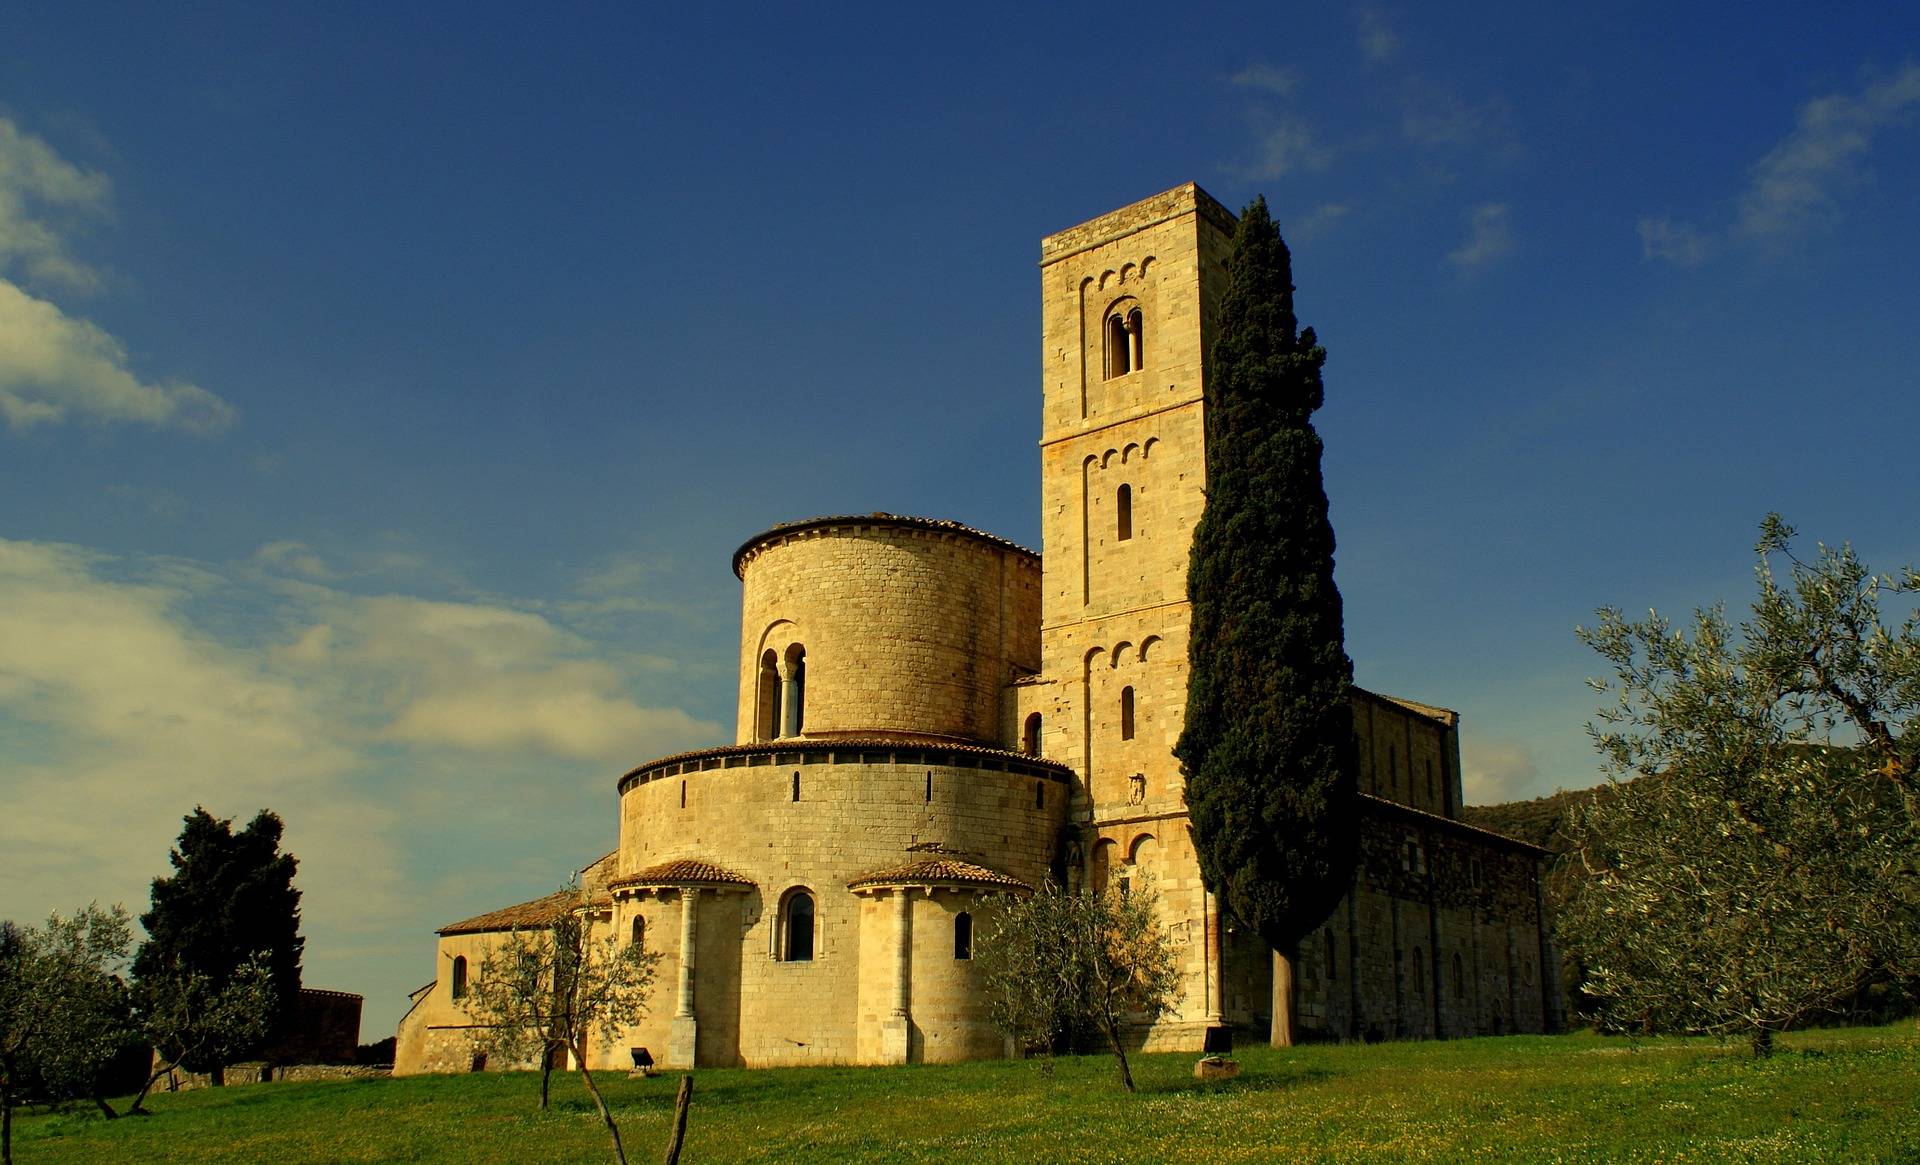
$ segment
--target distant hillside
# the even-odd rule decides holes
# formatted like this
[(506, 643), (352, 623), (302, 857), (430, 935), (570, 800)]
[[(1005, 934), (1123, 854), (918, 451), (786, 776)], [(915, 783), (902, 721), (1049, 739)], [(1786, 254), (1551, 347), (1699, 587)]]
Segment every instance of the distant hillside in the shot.
[(1548, 797), (1491, 805), (1466, 805), (1461, 808), (1460, 815), (1466, 823), (1538, 845), (1558, 856), (1568, 851), (1566, 831), (1574, 813), (1593, 796), (1595, 789), (1560, 790)]

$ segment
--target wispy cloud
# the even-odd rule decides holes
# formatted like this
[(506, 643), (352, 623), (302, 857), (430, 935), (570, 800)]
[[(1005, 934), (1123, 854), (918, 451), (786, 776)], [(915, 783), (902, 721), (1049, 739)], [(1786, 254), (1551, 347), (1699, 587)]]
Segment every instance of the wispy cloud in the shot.
[(1256, 62), (1229, 77), (1229, 82), (1234, 85), (1258, 90), (1282, 97), (1291, 97), (1297, 91), (1300, 81), (1298, 74), (1293, 70)]
[(1747, 186), (1735, 199), (1731, 224), (1710, 229), (1669, 215), (1640, 217), (1636, 225), (1644, 258), (1686, 266), (1697, 266), (1718, 251), (1741, 244), (1764, 250), (1784, 246), (1823, 226), (1832, 226), (1843, 217), (1845, 199), (1871, 179), (1870, 155), (1883, 131), (1909, 124), (1920, 105), (1920, 64), (1909, 63), (1898, 71), (1867, 80), (1856, 93), (1831, 94), (1808, 101), (1797, 112), (1793, 129), (1750, 168)]
[(1334, 150), (1320, 141), (1312, 127), (1304, 118), (1294, 115), (1286, 115), (1266, 126), (1259, 143), (1259, 156), (1253, 167), (1251, 176), (1262, 179), (1276, 179), (1296, 172), (1325, 170), (1334, 158)]
[(0, 415), (14, 431), (78, 418), (107, 423), (138, 423), (207, 432), (224, 428), (234, 419), (233, 408), (212, 393), (188, 382), (148, 382), (131, 370), (124, 347), (116, 338), (88, 321), (70, 316), (53, 302), (24, 288), (84, 293), (98, 288), (99, 275), (71, 253), (60, 223), (75, 217), (105, 214), (111, 193), (107, 179), (66, 162), (45, 142), (20, 130), (12, 121), (0, 117)]
[(105, 422), (133, 422), (203, 431), (221, 430), (233, 421), (234, 410), (214, 394), (189, 383), (156, 384), (142, 380), (128, 368), (126, 353), (117, 339), (87, 321), (70, 317), (49, 301), (33, 297), (14, 284), (0, 278), (0, 415), (16, 430), (78, 417)]
[(1471, 739), (1463, 742), (1461, 761), (1464, 799), (1471, 804), (1494, 804), (1541, 795), (1539, 766), (1531, 751), (1524, 745), (1510, 740), (1488, 739)]
[(1644, 259), (1667, 261), (1678, 266), (1691, 267), (1703, 263), (1708, 251), (1708, 239), (1698, 228), (1687, 222), (1674, 220), (1671, 216), (1641, 217), (1637, 225)]
[(1352, 206), (1346, 203), (1326, 203), (1294, 218), (1283, 226), (1288, 239), (1296, 243), (1309, 242), (1326, 234), (1351, 212)]
[(1389, 62), (1399, 54), (1402, 42), (1383, 9), (1371, 5), (1361, 8), (1358, 14), (1358, 28), (1357, 43), (1363, 57), (1369, 64), (1379, 65)]
[[(367, 597), (259, 569), (261, 561), (313, 575), (312, 550), (293, 540), (274, 543), (244, 567), (102, 554), (79, 547), (0, 539), (0, 737), (8, 742), (0, 773), (0, 852), (9, 855), (0, 885), (0, 917), (32, 917), (92, 899), (142, 901), (184, 813), (199, 803), (226, 817), (272, 807), (288, 822), (288, 849), (300, 858), (310, 956), (344, 968), (323, 985), (401, 991), (408, 985), (372, 981), (399, 972), (345, 961), (347, 936), (417, 945), (424, 927), (458, 914), (450, 902), (419, 902), (417, 880), (440, 853), (485, 851), (491, 869), (556, 868), (590, 859), (610, 845), (615, 823), (596, 815), (620, 769), (641, 759), (729, 738), (724, 727), (637, 692), (663, 684), (556, 622), (513, 606), (391, 594)], [(543, 889), (547, 874), (504, 893)]]
[(0, 117), (0, 270), (16, 270), (30, 284), (80, 292), (95, 290), (100, 282), (99, 274), (72, 255), (58, 223), (102, 216), (108, 211), (112, 186), (104, 175), (86, 171), (62, 159), (47, 143), (20, 130), (12, 121)]
[(1487, 203), (1474, 208), (1470, 214), (1468, 236), (1464, 243), (1448, 255), (1448, 260), (1464, 275), (1470, 275), (1511, 254), (1515, 248), (1509, 203)]
[(1835, 94), (1810, 101), (1799, 110), (1794, 130), (1752, 168), (1750, 185), (1739, 199), (1734, 233), (1762, 240), (1776, 240), (1798, 234), (1809, 226), (1838, 216), (1840, 196), (1858, 186), (1866, 178), (1865, 159), (1881, 129), (1906, 121), (1909, 111), (1920, 104), (1920, 64), (1909, 64), (1895, 74), (1868, 83), (1857, 95)]
[(1512, 111), (1502, 98), (1492, 97), (1476, 102), (1465, 99), (1448, 87), (1414, 78), (1407, 83), (1401, 101), (1401, 134), (1408, 142), (1424, 148), (1477, 147), (1491, 152), (1497, 156), (1517, 153), (1519, 146), (1512, 129)]

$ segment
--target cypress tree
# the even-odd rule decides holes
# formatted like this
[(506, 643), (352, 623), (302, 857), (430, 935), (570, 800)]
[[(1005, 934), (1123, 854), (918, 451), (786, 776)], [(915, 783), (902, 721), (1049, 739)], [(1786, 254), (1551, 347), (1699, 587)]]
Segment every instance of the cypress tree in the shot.
[[(151, 909), (139, 918), (149, 937), (137, 951), (132, 970), (137, 980), (150, 980), (195, 973), (205, 976), (212, 992), (224, 990), (256, 953), (264, 953), (271, 980), (273, 1005), (266, 1038), (270, 1041), (283, 1034), (297, 1007), (304, 941), (299, 933), (301, 892), (292, 885), (297, 859), (278, 850), (284, 826), (277, 814), (264, 810), (236, 834), (230, 820), (217, 819), (199, 806), (184, 819), (177, 847), (169, 854), (175, 875), (153, 879)], [(255, 1052), (255, 1047), (217, 1047), (204, 1063), (197, 1058), (185, 1064), (191, 1071), (211, 1070)]]
[(1206, 504), (1192, 544), (1188, 589), (1192, 606), (1189, 686), (1184, 729), (1175, 751), (1186, 772), (1185, 791), (1202, 878), (1238, 920), (1255, 930), (1276, 953), (1274, 1043), (1291, 1043), (1291, 967), (1301, 940), (1327, 918), (1350, 886), (1356, 850), (1357, 779), (1350, 696), (1352, 665), (1344, 650), (1342, 604), (1333, 576), (1334, 541), (1321, 474), (1322, 444), (1310, 421), (1324, 398), (1321, 372), (1326, 352), (1295, 317), (1289, 253), (1260, 196), (1245, 209), (1235, 231), (1205, 396)]

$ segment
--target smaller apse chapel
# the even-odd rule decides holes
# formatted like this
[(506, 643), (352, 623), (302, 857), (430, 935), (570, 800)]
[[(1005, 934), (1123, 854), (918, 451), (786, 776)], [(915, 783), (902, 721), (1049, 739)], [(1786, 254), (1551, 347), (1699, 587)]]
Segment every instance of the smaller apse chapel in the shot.
[[(442, 927), (431, 981), (417, 991), (398, 1032), (397, 1073), (493, 1068), (474, 1052), (466, 990), (502, 935), (583, 908), (596, 928), (661, 955), (648, 1015), (617, 1039), (588, 1048), (593, 1067), (627, 1067), (632, 1047), (669, 1066), (940, 1062), (1003, 1055), (973, 957), (997, 901), (1052, 881), (1074, 890), (1150, 881), (1182, 971), (1183, 995), (1173, 1011), (1133, 1032), (1147, 1049), (1199, 1049), (1208, 1029), (1229, 1024), (1264, 1039), (1271, 1019), (1272, 954), (1225, 916), (1199, 879), (1173, 747), (1182, 723), (1186, 682), (1186, 558), (1203, 500), (1205, 349), (1222, 286), (1233, 215), (1191, 183), (1043, 239), (1042, 519), (1047, 557), (958, 523), (880, 513), (793, 521), (747, 540), (732, 560), (742, 591), (735, 743), (649, 761), (618, 778), (618, 847), (581, 871), (582, 894), (553, 895)], [(1553, 956), (1539, 888), (1541, 850), (1461, 823), (1458, 717), (1445, 709), (1355, 689), (1354, 724), (1361, 757), (1362, 844), (1353, 888), (1295, 965), (1298, 1029), (1305, 1039), (1419, 1038), (1551, 1029), (1558, 1024)]]

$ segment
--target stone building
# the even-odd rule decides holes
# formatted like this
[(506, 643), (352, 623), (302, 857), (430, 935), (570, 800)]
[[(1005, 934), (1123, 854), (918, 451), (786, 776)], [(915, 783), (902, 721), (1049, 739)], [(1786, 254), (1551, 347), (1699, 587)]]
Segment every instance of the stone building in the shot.
[[(649, 1015), (623, 1038), (588, 1052), (594, 1065), (625, 1066), (633, 1046), (672, 1066), (936, 1062), (1002, 1055), (1003, 1039), (988, 1021), (972, 951), (995, 900), (1052, 881), (1079, 889), (1150, 878), (1182, 965), (1185, 993), (1177, 1008), (1136, 1034), (1146, 1048), (1199, 1048), (1208, 1028), (1231, 1024), (1264, 1039), (1271, 1015), (1271, 953), (1225, 917), (1200, 880), (1172, 747), (1182, 725), (1187, 678), (1187, 560), (1204, 486), (1203, 388), (1234, 218), (1191, 183), (1043, 239), (1043, 537), (1047, 557), (953, 522), (879, 514), (817, 518), (782, 525), (746, 541), (732, 561), (742, 586), (736, 743), (650, 761), (619, 777), (619, 847), (583, 870), (584, 901), (596, 924), (663, 956)], [(1355, 690), (1364, 829), (1354, 887), (1295, 965), (1299, 1031), (1307, 1038), (1413, 1038), (1552, 1029), (1557, 1018), (1536, 848), (1462, 823), (1458, 716), (1441, 708)], [(462, 996), (492, 943), (583, 900), (554, 896), (450, 925), (439, 932), (436, 973), (399, 1026), (396, 1072), (477, 1068)]]

